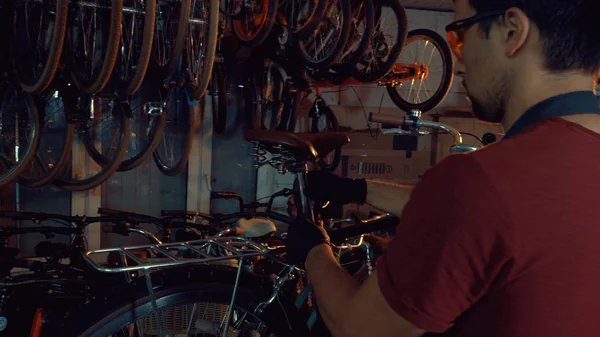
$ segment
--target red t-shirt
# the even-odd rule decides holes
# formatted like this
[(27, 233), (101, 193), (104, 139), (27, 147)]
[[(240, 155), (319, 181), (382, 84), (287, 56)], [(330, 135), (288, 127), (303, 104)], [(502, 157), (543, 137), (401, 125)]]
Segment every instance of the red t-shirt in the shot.
[(564, 119), (552, 119), (535, 124), (514, 137), (472, 153), (452, 155), (427, 172), (414, 190), (403, 212), (396, 234), (377, 266), (381, 291), (392, 308), (400, 315), (421, 329), (444, 336), (477, 337), (527, 337), (600, 336), (600, 159), (600, 135)]

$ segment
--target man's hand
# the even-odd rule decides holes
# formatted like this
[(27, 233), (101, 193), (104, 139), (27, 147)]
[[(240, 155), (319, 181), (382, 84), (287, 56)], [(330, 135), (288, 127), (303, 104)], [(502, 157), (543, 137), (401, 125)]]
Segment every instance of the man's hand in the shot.
[(337, 202), (346, 204), (354, 202), (361, 203), (365, 203), (367, 192), (367, 185), (365, 179), (354, 179), (338, 177), (334, 174), (324, 171), (310, 171), (307, 175), (307, 196), (312, 199), (316, 200)]
[(319, 224), (314, 223), (301, 217), (299, 217), (289, 226), (286, 239), (287, 252), (291, 263), (299, 265), (305, 263), (308, 254), (311, 249), (321, 244), (329, 243), (329, 238), (325, 229)]

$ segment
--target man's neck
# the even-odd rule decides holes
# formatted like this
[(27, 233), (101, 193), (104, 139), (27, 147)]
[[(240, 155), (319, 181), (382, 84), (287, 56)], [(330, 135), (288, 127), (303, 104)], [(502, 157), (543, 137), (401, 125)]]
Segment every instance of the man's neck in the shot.
[(568, 93), (579, 91), (591, 91), (590, 77), (579, 73), (550, 74), (546, 74), (530, 77), (523, 76), (516, 81), (512, 93), (506, 104), (506, 111), (502, 123), (504, 130), (508, 130), (519, 118), (522, 114), (535, 105), (549, 98)]

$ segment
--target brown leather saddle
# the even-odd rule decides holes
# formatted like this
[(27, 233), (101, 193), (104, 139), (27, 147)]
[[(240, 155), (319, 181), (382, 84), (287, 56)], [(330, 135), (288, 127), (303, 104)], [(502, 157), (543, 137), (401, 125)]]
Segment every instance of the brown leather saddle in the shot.
[(314, 160), (319, 160), (337, 148), (350, 142), (349, 138), (346, 134), (338, 132), (308, 133), (292, 133), (280, 131), (255, 129), (247, 131), (244, 135), (246, 141), (257, 142), (271, 149), (280, 146), (300, 157), (307, 157)]

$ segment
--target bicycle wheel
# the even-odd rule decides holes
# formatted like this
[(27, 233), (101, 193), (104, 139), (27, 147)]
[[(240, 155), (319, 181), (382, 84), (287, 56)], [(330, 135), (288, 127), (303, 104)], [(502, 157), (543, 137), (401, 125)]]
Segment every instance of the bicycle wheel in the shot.
[(124, 95), (132, 95), (138, 90), (141, 85), (147, 70), (151, 54), (153, 42), (156, 16), (156, 0), (145, 1), (141, 0), (124, 0), (124, 6), (130, 10), (123, 12), (123, 19), (119, 50), (116, 61), (114, 74), (118, 82), (119, 92)]
[(249, 81), (246, 99), (248, 128), (255, 128), (285, 131), (290, 131), (291, 123), (295, 118), (289, 114), (294, 111), (296, 101), (294, 96), (290, 93), (289, 80), (287, 73), (282, 67), (267, 59), (262, 61), (262, 68), (260, 64), (253, 70), (253, 74)]
[[(67, 107), (69, 116), (76, 124), (76, 132), (81, 144), (73, 149), (77, 150), (71, 156), (70, 165), (52, 182), (59, 188), (70, 191), (81, 191), (93, 188), (105, 182), (119, 167), (126, 153), (130, 137), (130, 118), (126, 116), (125, 109), (121, 102), (111, 97), (96, 97), (92, 98), (75, 96), (67, 98), (65, 102)], [(107, 165), (93, 165), (94, 161), (87, 158), (90, 151), (88, 137), (93, 140), (93, 146), (99, 146), (103, 155), (110, 159)]]
[[(67, 321), (65, 330), (68, 336), (91, 337), (102, 337), (118, 335), (153, 336), (165, 335), (174, 336), (220, 336), (223, 332), (223, 326), (233, 293), (235, 275), (228, 271), (227, 278), (222, 277), (224, 270), (213, 271), (210, 276), (199, 276), (200, 280), (190, 278), (180, 274), (178, 278), (172, 277), (164, 277), (159, 280), (161, 286), (154, 290), (156, 299), (156, 309), (153, 308), (152, 301), (143, 282), (138, 282), (136, 286), (127, 286), (107, 300), (103, 298), (88, 304)], [(266, 306), (262, 313), (253, 313), (259, 304), (268, 298), (269, 292), (258, 284), (246, 281), (243, 275), (237, 288), (229, 328), (229, 336), (308, 336), (306, 324), (302, 316), (289, 300), (279, 297), (274, 304)]]
[(153, 158), (158, 169), (165, 175), (172, 176), (182, 173), (186, 169), (193, 143), (194, 135), (199, 126), (199, 121), (193, 109), (193, 105), (198, 103), (190, 101), (189, 97), (185, 88), (174, 86), (170, 90), (165, 103), (163, 112), (166, 116), (166, 123), (163, 135), (153, 153)]
[(176, 0), (172, 1), (164, 0), (159, 0), (158, 5), (156, 23), (153, 42), (151, 68), (163, 79), (168, 79), (176, 70), (180, 63), (187, 36), (191, 7), (191, 0)]
[[(121, 103), (126, 110), (131, 114), (130, 125), (131, 123), (129, 142), (126, 148), (126, 154), (116, 171), (120, 172), (132, 170), (140, 165), (149, 158), (152, 153), (157, 147), (163, 135), (166, 122), (166, 113), (163, 108), (163, 98), (165, 95), (162, 88), (155, 90), (151, 83), (145, 82), (140, 92), (133, 96), (131, 102), (125, 102)], [(91, 133), (87, 132), (82, 134), (82, 140), (87, 152), (94, 161), (99, 165), (104, 167), (110, 165), (111, 158), (104, 155), (102, 153), (95, 144)]]
[(21, 174), (18, 181), (21, 185), (31, 188), (44, 186), (51, 183), (54, 179), (66, 169), (69, 163), (70, 156), (75, 133), (75, 125), (68, 121), (64, 105), (61, 94), (58, 89), (43, 97), (36, 98), (37, 105), (40, 112), (40, 123), (42, 130), (40, 136), (40, 143), (35, 157)]
[(21, 88), (9, 82), (0, 83), (0, 122), (2, 126), (2, 131), (0, 135), (0, 187), (15, 181), (19, 176), (28, 166), (35, 156), (39, 145), (40, 133), (40, 119), (37, 108), (30, 94), (23, 92)]
[(304, 39), (313, 34), (313, 33), (323, 18), (329, 5), (329, 0), (285, 0), (280, 3), (279, 11), (285, 19), (285, 23), (290, 30), (295, 40)]
[(305, 65), (314, 69), (324, 69), (339, 61), (341, 54), (350, 34), (351, 18), (351, 9), (350, 0), (331, 0), (324, 16), (311, 36), (299, 41), (297, 45), (298, 53)]
[(13, 58), (18, 79), (21, 86), (26, 92), (39, 93), (45, 90), (52, 82), (61, 58), (67, 25), (67, 18), (68, 0), (52, 0), (34, 1), (26, 0), (13, 3), (14, 7), (14, 20), (12, 42)]
[(67, 37), (68, 54), (70, 59), (69, 66), (73, 81), (80, 90), (87, 94), (93, 94), (102, 90), (110, 79), (118, 53), (120, 40), (123, 10), (123, 0), (97, 0), (93, 1), (77, 1), (73, 7), (70, 33)]
[(233, 32), (243, 45), (250, 47), (256, 47), (263, 43), (270, 34), (276, 19), (278, 4), (278, 0), (255, 0), (241, 2), (239, 12), (231, 16), (232, 20)]
[[(309, 116), (311, 119), (311, 125), (310, 132), (313, 133), (333, 131), (337, 131), (339, 128), (339, 123), (333, 111), (327, 106), (323, 100), (319, 96), (316, 100), (309, 112)], [(324, 171), (334, 172), (340, 164), (342, 147), (338, 147), (333, 152), (328, 154), (324, 157), (320, 158), (318, 164)]]
[[(449, 47), (444, 38), (434, 31), (427, 29), (419, 29), (409, 32), (404, 49), (399, 59), (400, 65), (417, 65), (420, 70), (420, 76), (409, 81), (402, 82), (398, 85), (387, 85), (387, 91), (395, 105), (404, 111), (410, 111), (416, 108), (424, 113), (432, 110), (444, 100), (451, 88), (454, 76), (454, 61)], [(410, 85), (409, 90), (404, 86), (405, 82)]]
[(398, 0), (373, 0), (375, 11), (375, 27), (370, 46), (367, 49), (366, 54), (353, 69), (353, 77), (360, 82), (374, 82), (380, 79), (384, 76), (392, 69), (402, 50), (407, 36), (407, 19), (405, 10)]
[(338, 76), (351, 76), (351, 68), (355, 66), (363, 57), (366, 53), (367, 49), (371, 42), (374, 27), (375, 15), (375, 10), (372, 1), (362, 1), (354, 0), (351, 2), (352, 14), (350, 32), (348, 40), (340, 56), (338, 63), (331, 66)]
[(212, 103), (213, 131), (218, 134), (222, 133), (226, 130), (227, 116), (227, 74), (225, 65), (219, 62), (213, 69), (213, 74), (211, 80), (212, 91), (211, 93)]
[(193, 0), (192, 5), (191, 18), (189, 22), (189, 31), (187, 39), (186, 58), (188, 84), (191, 97), (195, 99), (200, 99), (205, 93), (208, 87), (212, 73), (217, 46), (219, 22), (219, 0)]

